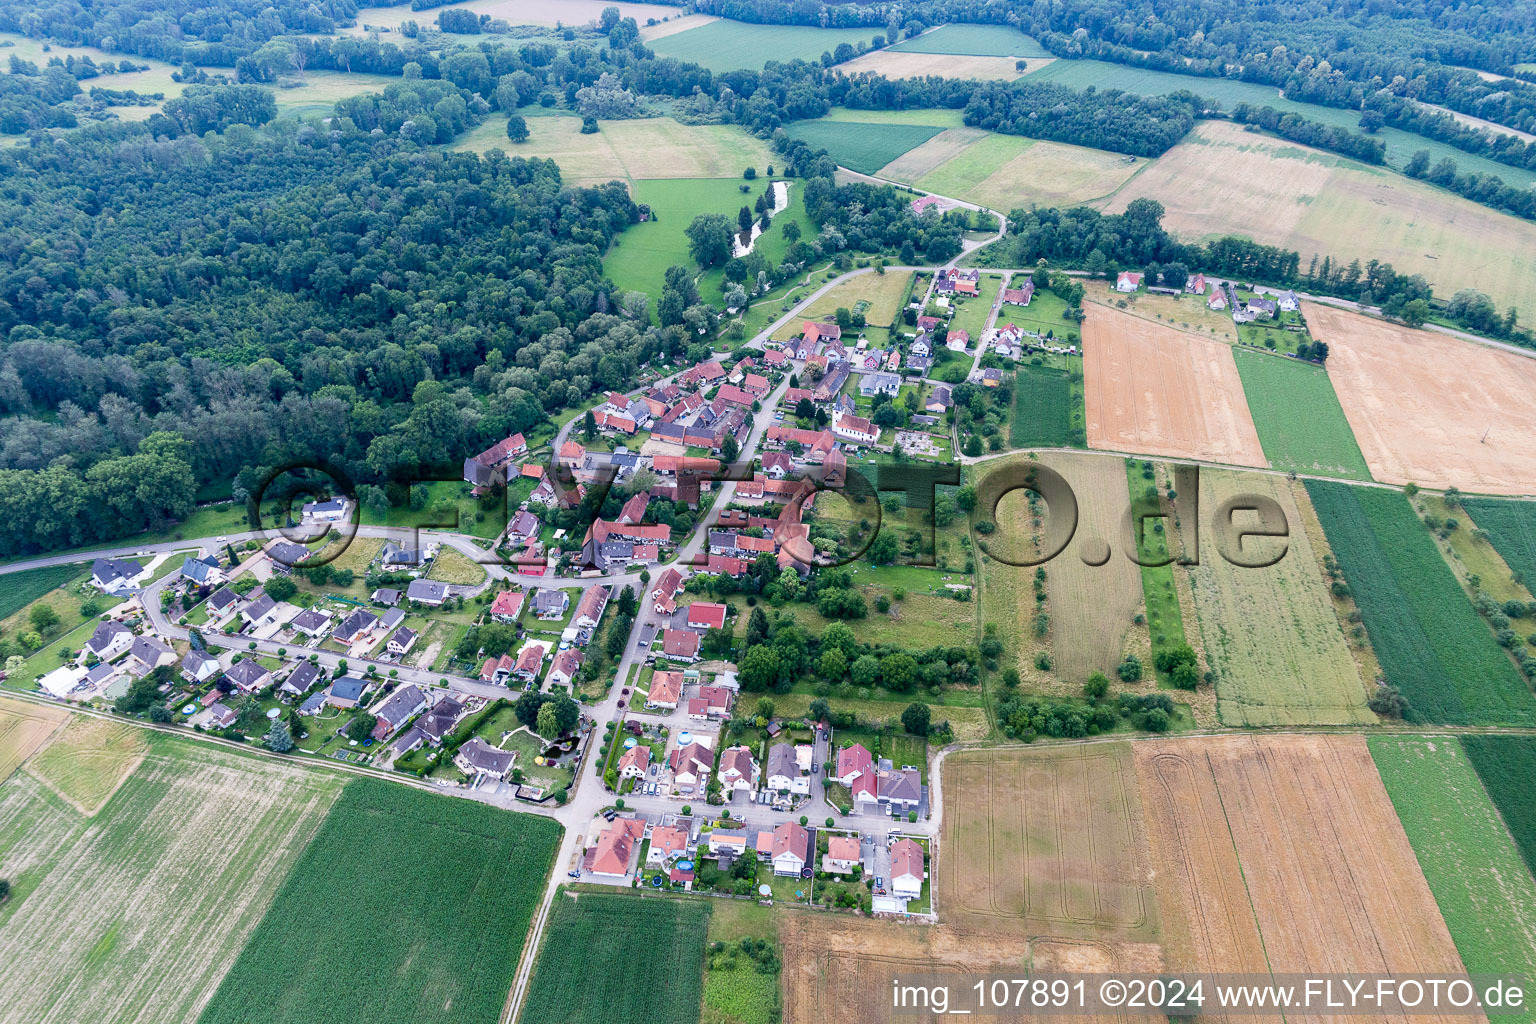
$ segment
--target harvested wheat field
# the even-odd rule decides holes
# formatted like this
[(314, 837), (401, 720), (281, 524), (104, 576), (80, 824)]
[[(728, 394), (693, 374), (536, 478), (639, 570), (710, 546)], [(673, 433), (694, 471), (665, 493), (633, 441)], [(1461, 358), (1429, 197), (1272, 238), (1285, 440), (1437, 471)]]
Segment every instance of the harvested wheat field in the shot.
[[(910, 926), (802, 911), (780, 914), (779, 935), (782, 963), (783, 1021), (787, 1024), (822, 1024), (829, 1019), (868, 1022), (910, 1019), (892, 1013), (891, 979), (895, 976), (929, 973), (1015, 972), (1030, 968), (1038, 972), (1155, 972), (1162, 967), (1157, 945), (1123, 942), (1078, 941), (1045, 937), (1027, 938), (1025, 933), (974, 932), (948, 926)], [(989, 1014), (987, 1019), (1004, 1022), (1033, 1020), (1032, 1015)], [(954, 986), (967, 989), (975, 978), (956, 977)], [(1052, 1016), (1045, 1020), (1066, 1021), (1075, 1018)], [(1116, 1018), (1095, 1017), (1096, 1022)]]
[(893, 160), (878, 170), (877, 176), (893, 180), (911, 183), (916, 181), (957, 156), (969, 146), (987, 137), (988, 133), (981, 129), (965, 127), (948, 128)]
[(1470, 286), (1492, 296), (1499, 310), (1514, 304), (1525, 323), (1536, 317), (1536, 223), (1506, 214), (1387, 168), (1372, 167), (1325, 152), (1269, 137), (1223, 121), (1205, 121), (1102, 205), (1105, 212), (1120, 213), (1136, 198), (1151, 197), (1165, 205), (1164, 227), (1190, 242), (1233, 234), (1300, 252), (1303, 267), (1313, 254), (1340, 256), (1343, 240), (1349, 253), (1369, 254), (1405, 274), (1422, 274), (1443, 297)]
[(97, 813), (137, 767), (147, 752), (149, 734), (144, 730), (128, 724), (94, 716), (74, 715), (59, 735), (28, 764), (26, 769), (86, 817)]
[(1157, 919), (1140, 804), (1130, 743), (1108, 743), (1032, 750), (1008, 749), (955, 752), (943, 764), (943, 830), (937, 874), (943, 920), (961, 927), (1096, 938), (1109, 936), (1153, 942), (1157, 935)]
[(62, 709), (15, 700), (0, 699), (0, 783), (8, 778), (16, 768), (42, 746), (70, 715)]
[(1303, 308), (1313, 336), (1330, 344), (1329, 371), (1341, 404), (1375, 480), (1400, 484), (1411, 482), (1438, 488), (1453, 485), (1467, 491), (1509, 495), (1536, 494), (1536, 373), (1536, 359), (1430, 332), (1411, 329), (1322, 304), (1306, 303)]
[[(1365, 707), (1367, 695), (1332, 604), (1320, 564), (1306, 532), (1294, 492), (1282, 478), (1261, 474), (1206, 469), (1201, 472), (1201, 515), (1211, 517), (1229, 499), (1251, 495), (1277, 502), (1290, 532), (1285, 538), (1251, 538), (1243, 542), (1243, 556), (1259, 562), (1283, 549), (1285, 553), (1275, 564), (1263, 567), (1236, 566), (1218, 553), (1213, 528), (1202, 529), (1199, 565), (1191, 568), (1193, 596), (1207, 660), (1217, 673), (1217, 711), (1221, 722), (1229, 727), (1310, 724), (1342, 725), (1375, 723), (1377, 717)], [(1232, 518), (1238, 528), (1257, 528), (1258, 515), (1243, 511)]]
[[(1024, 75), (1017, 68), (1017, 58), (1008, 57), (905, 52), (882, 49), (864, 54), (838, 66), (838, 70), (850, 75), (866, 72), (882, 75), (889, 79), (938, 77), (966, 79), (1010, 81)], [(1038, 59), (1027, 61), (1031, 72), (1051, 61)]]
[[(679, 8), (655, 4), (602, 0), (470, 0), (445, 6), (505, 20), (512, 25), (557, 25), (577, 26), (597, 22), (605, 6), (619, 8), (621, 17), (633, 17), (642, 28), (653, 18), (659, 22), (664, 18), (681, 19)], [(398, 28), (405, 21), (415, 20), (424, 24), (435, 21), (439, 9), (414, 10), (408, 5), (360, 8), (356, 13), (356, 26), (342, 31), (357, 35), (367, 34), (367, 26)]]
[(1277, 973), (1321, 972), (1398, 973), (1462, 972), (1462, 963), (1361, 736), (1271, 736), (1137, 742), (1135, 758), (1151, 842), (1169, 971)]
[(86, 820), (26, 772), (0, 786), (0, 875), (15, 885), (0, 924), (0, 962), (6, 965), (7, 984), (0, 986), (0, 1020), (56, 1024), (90, 1021), (139, 1022), (195, 1021), (271, 901), (277, 887), (326, 814), (343, 784), (337, 776), (155, 735), (148, 756), (99, 815)]
[(1230, 346), (1201, 338), (1106, 307), (1094, 306), (1083, 326), (1088, 446), (1132, 453), (1158, 455), (1256, 467), (1268, 467), (1251, 417)]

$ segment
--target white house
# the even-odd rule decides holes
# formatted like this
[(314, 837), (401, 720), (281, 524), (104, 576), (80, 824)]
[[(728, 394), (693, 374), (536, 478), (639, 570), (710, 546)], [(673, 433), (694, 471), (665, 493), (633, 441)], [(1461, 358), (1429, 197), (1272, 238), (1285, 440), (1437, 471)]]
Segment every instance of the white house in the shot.
[(809, 833), (805, 827), (793, 822), (786, 822), (774, 828), (771, 858), (775, 875), (780, 876), (798, 877), (809, 862), (811, 852)]
[(891, 876), (889, 881), (891, 893), (899, 898), (915, 899), (920, 897), (924, 878), (924, 855), (921, 845), (910, 839), (899, 839), (891, 846)]
[(758, 780), (759, 768), (749, 748), (745, 746), (734, 746), (722, 751), (718, 775), (719, 783), (728, 794), (737, 791), (751, 792)]

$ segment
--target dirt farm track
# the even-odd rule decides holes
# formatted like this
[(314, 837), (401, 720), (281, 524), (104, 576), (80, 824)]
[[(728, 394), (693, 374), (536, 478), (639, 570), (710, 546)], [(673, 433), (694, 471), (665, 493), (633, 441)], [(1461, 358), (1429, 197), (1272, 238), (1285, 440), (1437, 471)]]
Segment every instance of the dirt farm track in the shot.
[(1392, 484), (1414, 483), (1439, 488), (1453, 485), (1467, 491), (1511, 495), (1536, 495), (1536, 359), (1382, 321), (1325, 305), (1306, 303), (1303, 309), (1313, 336), (1330, 344), (1329, 373), (1346, 416), (1375, 479)]
[(1249, 410), (1230, 345), (1200, 338), (1108, 307), (1093, 306), (1083, 325), (1087, 435), (1089, 447), (1258, 467), (1268, 466)]

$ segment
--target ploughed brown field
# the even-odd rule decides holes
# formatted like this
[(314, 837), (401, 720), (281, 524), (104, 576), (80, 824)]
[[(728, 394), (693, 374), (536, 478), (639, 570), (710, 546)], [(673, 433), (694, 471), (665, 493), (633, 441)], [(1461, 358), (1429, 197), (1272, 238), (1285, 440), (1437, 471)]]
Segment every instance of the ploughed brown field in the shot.
[(1089, 447), (1139, 454), (1166, 456), (1264, 468), (1268, 466), (1248, 407), (1230, 345), (1208, 340), (1107, 307), (1093, 306), (1083, 326), (1087, 435)]
[(1274, 973), (1461, 973), (1464, 968), (1362, 736), (1205, 737), (1134, 743), (1162, 919), (1165, 963), (1170, 971)]
[(1305, 303), (1303, 309), (1313, 337), (1330, 344), (1328, 368), (1344, 412), (1375, 480), (1399, 484), (1411, 482), (1438, 488), (1453, 486), (1472, 492), (1517, 495), (1536, 493), (1536, 359), (1427, 331), (1415, 330), (1322, 304)]

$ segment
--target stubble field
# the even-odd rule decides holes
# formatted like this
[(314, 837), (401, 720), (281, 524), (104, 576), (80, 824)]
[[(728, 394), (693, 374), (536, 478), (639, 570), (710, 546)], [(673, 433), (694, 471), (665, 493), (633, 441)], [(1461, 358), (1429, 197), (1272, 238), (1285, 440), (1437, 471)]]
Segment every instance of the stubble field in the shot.
[(1164, 928), (1164, 948), (1170, 970), (1237, 972), (1460, 972), (1462, 963), (1361, 737), (1274, 737), (1147, 742), (1135, 744)]
[[(790, 911), (780, 915), (779, 936), (783, 964), (782, 985), (785, 1024), (820, 1024), (827, 1021), (884, 1021), (905, 1019), (891, 1014), (891, 981), (894, 976), (931, 973), (955, 975), (955, 987), (971, 985), (975, 972), (1015, 973), (1029, 968), (1036, 972), (1156, 972), (1160, 967), (1159, 951), (1154, 944), (1076, 940), (1027, 936), (1025, 932), (977, 932), (947, 925), (894, 927), (888, 923), (837, 915)], [(1001, 1022), (1133, 1019), (1129, 1018), (1035, 1017), (1026, 1013), (1005, 1013), (987, 1018)]]
[[(557, 25), (578, 26), (597, 21), (605, 7), (618, 7), (621, 17), (633, 17), (642, 28), (648, 20), (677, 19), (682, 15), (677, 7), (620, 0), (611, 3), (606, 0), (470, 0), (444, 6), (489, 15), (494, 19), (503, 19), (514, 25)], [(407, 5), (363, 8), (356, 13), (357, 28), (349, 31), (362, 35), (364, 25), (396, 26), (407, 20), (434, 19), (439, 10), (435, 8), (422, 12), (413, 11)]]
[(1303, 308), (1314, 337), (1330, 345), (1329, 365), (1343, 408), (1375, 479), (1398, 484), (1413, 482), (1432, 487), (1456, 486), (1469, 491), (1511, 495), (1536, 493), (1536, 401), (1536, 359), (1424, 331), (1414, 330), (1321, 304), (1307, 303)]
[[(1251, 538), (1244, 543), (1244, 555), (1256, 558), (1286, 549), (1276, 564), (1259, 569), (1236, 566), (1218, 553), (1211, 530), (1203, 529), (1199, 565), (1189, 571), (1206, 656), (1217, 673), (1217, 710), (1222, 723), (1229, 726), (1265, 726), (1311, 724), (1373, 724), (1377, 717), (1365, 707), (1366, 694), (1328, 594), (1317, 556), (1303, 528), (1291, 489), (1285, 480), (1271, 475), (1204, 470), (1201, 474), (1201, 515), (1213, 515), (1225, 500), (1253, 494), (1277, 502), (1290, 529), (1287, 538)], [(1240, 528), (1258, 525), (1254, 513), (1239, 513), (1233, 519)]]
[[(1052, 452), (1039, 455), (1039, 462), (1062, 474), (1074, 491), (1078, 505), (1077, 529), (1069, 545), (1045, 565), (1050, 647), (1056, 675), (1078, 687), (1096, 670), (1111, 676), (1122, 658), (1125, 638), (1144, 599), (1139, 568), (1122, 548), (1123, 521), (1130, 507), (1123, 461), (1116, 457)], [(984, 590), (1018, 596), (1006, 609), (988, 599), (987, 620), (1002, 622), (1001, 629), (1019, 638), (1017, 655), (1022, 659), (1038, 645), (1031, 580), (1034, 570), (988, 559), (984, 564)], [(996, 508), (1000, 532), (987, 542), (991, 550), (1015, 559), (1038, 556), (1028, 544), (1031, 517), (1024, 491), (1015, 490), (1004, 496)], [(1049, 528), (1049, 511), (1040, 503), (1044, 527)], [(1022, 474), (1028, 462), (1011, 463)]]
[[(1010, 135), (988, 133), (933, 164), (917, 150), (903, 158), (916, 161), (917, 165), (931, 164), (931, 169), (910, 183), (929, 191), (970, 201), (1005, 213), (1019, 207), (1075, 205), (1097, 200), (1115, 192), (1146, 163), (1142, 161), (1096, 149)], [(881, 176), (895, 178), (893, 167), (881, 171)]]
[(149, 732), (126, 723), (90, 716), (72, 715), (64, 729), (25, 768), (82, 814), (88, 816), (96, 814), (139, 765), (149, 750)]
[(1088, 442), (1090, 447), (1259, 467), (1268, 467), (1251, 417), (1230, 347), (1104, 307), (1094, 307), (1083, 327)]
[(42, 746), (69, 716), (64, 710), (17, 700), (0, 699), (0, 783), (8, 778), (16, 768)]
[(944, 809), (941, 851), (937, 872), (944, 921), (967, 928), (1155, 941), (1158, 921), (1146, 855), (1146, 837), (1128, 742), (1030, 750), (967, 751), (949, 755), (943, 766)]
[[(1016, 68), (1017, 61), (1014, 57), (907, 52), (883, 49), (862, 55), (839, 66), (839, 71), (851, 75), (865, 72), (881, 75), (889, 79), (937, 77), (965, 79), (1010, 81), (1024, 75)], [(1028, 62), (1031, 69), (1049, 62), (1038, 60)]]
[[(1122, 212), (1134, 198), (1153, 197), (1165, 206), (1164, 226), (1189, 241), (1234, 234), (1299, 251), (1304, 265), (1313, 253), (1346, 259), (1370, 256), (1392, 264), (1399, 273), (1423, 275), (1441, 296), (1472, 286), (1492, 296), (1499, 308), (1514, 304), (1525, 322), (1536, 317), (1536, 224), (1510, 216), (1386, 169), (1372, 168), (1324, 152), (1245, 131), (1232, 123), (1206, 121), (1104, 204), (1106, 212)], [(1047, 70), (1054, 74), (1064, 61)]]
[(6, 964), (7, 983), (0, 987), (0, 1019), (41, 1022), (107, 1021), (130, 1022), (195, 1021), (341, 788), (339, 778), (272, 761), (157, 736), (145, 761), (96, 818), (85, 819), (25, 772), (0, 787), (0, 874), (16, 886), (0, 915), (0, 961)]

